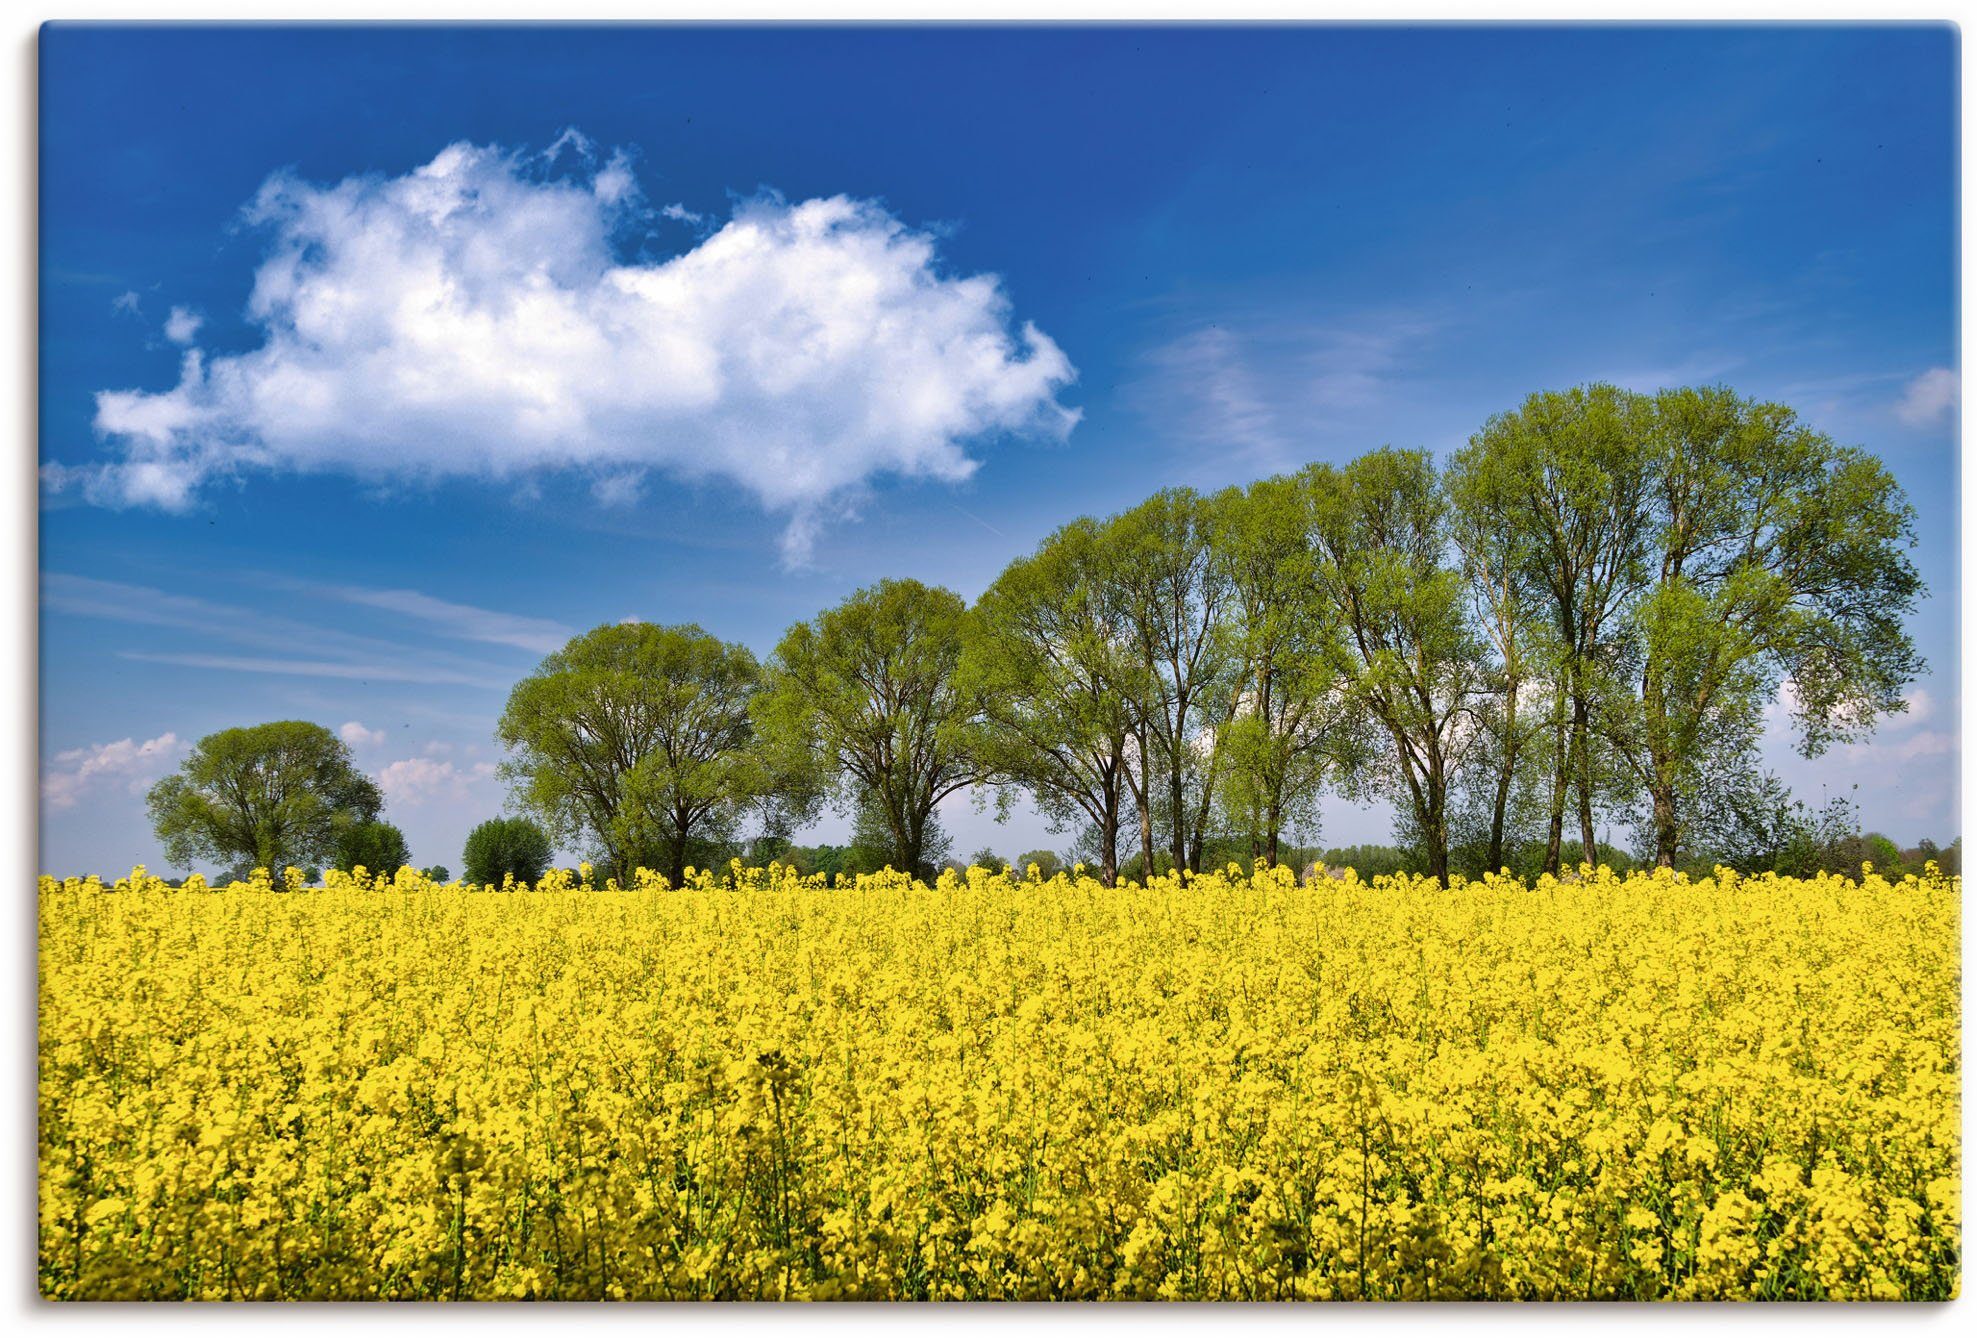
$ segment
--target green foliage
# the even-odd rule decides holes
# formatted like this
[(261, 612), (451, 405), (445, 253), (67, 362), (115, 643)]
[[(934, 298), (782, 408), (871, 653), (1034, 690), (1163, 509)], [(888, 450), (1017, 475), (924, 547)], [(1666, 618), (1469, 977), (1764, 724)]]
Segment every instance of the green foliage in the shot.
[(1348, 847), (1335, 847), (1319, 852), (1311, 862), (1329, 870), (1353, 869), (1363, 878), (1400, 873), (1418, 874), (1425, 871), (1425, 863), (1419, 852), (1383, 845), (1356, 845)]
[(1032, 865), (1037, 867), (1039, 877), (1047, 880), (1064, 868), (1057, 853), (1047, 849), (1027, 851), (1019, 857), (1014, 866), (1017, 873), (1028, 877), (1028, 871)]
[(1120, 680), (1132, 727), (1131, 763), (1124, 771), (1141, 819), (1142, 865), (1152, 862), (1151, 839), (1155, 823), (1165, 824), (1169, 860), (1174, 867), (1198, 867), (1218, 778), (1219, 752), (1199, 745), (1234, 718), (1239, 699), (1239, 653), (1229, 628), (1230, 580), (1214, 549), (1216, 526), (1208, 502), (1190, 489), (1169, 487), (1104, 524), (1097, 534), (1111, 557), (1104, 593), (1108, 622), (1119, 630), (1116, 644), (1135, 658)]
[(151, 822), (169, 860), (181, 867), (202, 859), (246, 868), (263, 867), (278, 875), (282, 868), (330, 858), (338, 832), (350, 825), (375, 819), (383, 802), (375, 783), (355, 769), (348, 747), (326, 728), (309, 722), (285, 721), (220, 731), (202, 739), (178, 771), (150, 788), (146, 801)]
[(728, 846), (748, 812), (779, 796), (803, 807), (801, 796), (754, 746), (750, 706), (762, 671), (748, 649), (722, 642), (693, 625), (632, 624), (605, 625), (575, 638), (513, 689), (497, 733), (512, 755), (504, 767), (519, 804), (564, 843), (596, 846), (611, 873), (627, 882), (637, 867), (651, 867), (679, 880), (686, 865)]
[(509, 874), (519, 883), (534, 883), (540, 880), (548, 868), (552, 853), (552, 838), (537, 824), (525, 818), (492, 818), (475, 827), (467, 838), (463, 854), (463, 879), (470, 884), (500, 886)]
[(451, 872), (445, 865), (432, 865), (421, 870), (422, 876), (436, 883), (446, 883), (451, 881)]
[(328, 863), (330, 867), (349, 871), (361, 866), (370, 873), (390, 875), (410, 863), (410, 853), (402, 832), (390, 823), (375, 819), (342, 824), (337, 829)]
[(1304, 480), (1312, 500), (1313, 575), (1318, 595), (1340, 611), (1341, 633), (1332, 646), (1333, 666), (1350, 709), (1362, 712), (1387, 736), (1390, 746), (1385, 763), (1371, 768), (1365, 790), (1394, 800), (1420, 842), (1431, 875), (1447, 878), (1450, 806), (1465, 743), (1461, 725), (1482, 682), (1482, 650), (1466, 615), (1466, 593), (1460, 574), (1448, 565), (1448, 506), (1427, 452), (1386, 449), (1360, 457), (1342, 468), (1321, 464), (1307, 467)]
[(1118, 836), (1133, 783), (1137, 713), (1146, 670), (1126, 649), (1126, 623), (1112, 597), (1120, 557), (1096, 523), (1081, 519), (1049, 536), (1032, 555), (1012, 562), (975, 604), (959, 671), (965, 694), (980, 703), (982, 715), (976, 746), (984, 773), (1001, 785), (1023, 788), (1056, 830), (1077, 822), (1091, 826), (1101, 878), (1110, 883), (1116, 875)]
[(1725, 388), (1664, 391), (1642, 407), (1653, 420), (1653, 583), (1638, 603), (1635, 622), (1643, 663), (1640, 695), (1619, 718), (1625, 754), (1654, 806), (1657, 857), (1671, 863), (1683, 848), (1686, 800), (1729, 755), (1754, 751), (1764, 706), (1786, 682), (1803, 753), (1814, 757), (1832, 742), (1860, 737), (1878, 716), (1906, 709), (1901, 693), (1922, 666), (1904, 626), (1921, 586), (1906, 551), (1913, 544), (1913, 512), (1881, 463), (1804, 426), (1788, 407), (1740, 399)]
[(1229, 708), (1215, 739), (1220, 800), (1227, 828), (1247, 838), (1248, 858), (1276, 864), (1285, 830), (1316, 832), (1319, 794), (1335, 780), (1361, 769), (1373, 745), (1363, 714), (1352, 708), (1339, 668), (1345, 661), (1339, 608), (1322, 596), (1310, 534), (1315, 505), (1313, 475), (1262, 479), (1245, 489), (1227, 489), (1210, 500), (1211, 551), (1229, 592), (1226, 641), (1233, 648), (1235, 674)]
[(878, 854), (893, 868), (929, 875), (945, 853), (934, 811), (941, 800), (985, 778), (980, 739), (980, 697), (959, 672), (961, 651), (968, 634), (967, 609), (954, 593), (910, 580), (888, 580), (855, 593), (837, 606), (790, 629), (780, 643), (753, 712), (769, 767), (781, 775), (805, 779), (815, 792), (829, 790), (858, 818), (861, 833), (853, 847)]

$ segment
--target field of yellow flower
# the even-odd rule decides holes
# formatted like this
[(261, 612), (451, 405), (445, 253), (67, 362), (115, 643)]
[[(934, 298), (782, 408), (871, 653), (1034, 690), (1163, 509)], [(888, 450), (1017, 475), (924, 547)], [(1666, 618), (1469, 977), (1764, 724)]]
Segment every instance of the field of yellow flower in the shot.
[(930, 887), (886, 874), (836, 888), (774, 869), (695, 875), (687, 887), (472, 889), (417, 877), (171, 890), (139, 873), (114, 887), (44, 878), (40, 894), (40, 1284), (54, 1298), (1129, 1298), (1940, 1298), (1955, 1294), (1959, 1266), (1959, 882), (1952, 878), (1682, 879), (1665, 873), (1520, 885), (1229, 873), (1109, 890), (1084, 877), (1039, 882), (976, 870)]

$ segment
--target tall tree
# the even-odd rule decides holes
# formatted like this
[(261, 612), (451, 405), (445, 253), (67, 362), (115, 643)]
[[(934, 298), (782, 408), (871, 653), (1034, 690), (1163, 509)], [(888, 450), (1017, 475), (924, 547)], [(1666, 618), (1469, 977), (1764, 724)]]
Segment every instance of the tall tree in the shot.
[(982, 706), (981, 759), (985, 771), (1028, 792), (1055, 830), (1080, 817), (1089, 824), (1099, 847), (1102, 880), (1114, 885), (1119, 867), (1118, 838), (1129, 796), (1134, 718), (1132, 703), (1138, 666), (1106, 591), (1116, 562), (1097, 523), (1081, 518), (1048, 537), (1033, 555), (1013, 561), (977, 601), (961, 668), (967, 690)]
[[(1506, 468), (1502, 457), (1486, 450), (1462, 453), (1446, 475), (1450, 532), (1486, 658), (1475, 715), (1490, 773), (1482, 799), (1487, 815), (1483, 869), (1495, 873), (1504, 867), (1507, 833), (1514, 793), (1530, 769), (1536, 749), (1546, 731), (1563, 740), (1564, 657), (1546, 606), (1546, 588), (1540, 579), (1540, 543), (1536, 527), (1526, 522), (1526, 480)], [(1562, 803), (1564, 776), (1554, 775), (1553, 795)], [(1557, 848), (1554, 836), (1549, 852), (1555, 869)], [(1562, 820), (1562, 806), (1552, 810)]]
[(1236, 662), (1234, 715), (1224, 724), (1217, 742), (1225, 810), (1251, 841), (1251, 856), (1275, 868), (1285, 826), (1315, 824), (1320, 793), (1331, 774), (1356, 764), (1359, 740), (1337, 670), (1338, 610), (1319, 592), (1310, 537), (1309, 475), (1269, 477), (1242, 489), (1230, 488), (1210, 499), (1211, 553), (1229, 589), (1229, 623)]
[(1445, 881), (1449, 871), (1449, 800), (1466, 745), (1474, 733), (1469, 707), (1479, 684), (1479, 650), (1468, 622), (1461, 576), (1445, 562), (1449, 542), (1445, 498), (1427, 453), (1386, 448), (1358, 458), (1342, 468), (1316, 463), (1303, 472), (1311, 507), (1315, 585), (1341, 617), (1334, 661), (1355, 706), (1367, 712), (1390, 741), (1398, 774), (1378, 786), (1403, 804), (1403, 820), (1419, 842), (1430, 874)]
[(938, 803), (986, 777), (979, 740), (980, 701), (959, 675), (960, 652), (967, 635), (968, 610), (952, 591), (907, 579), (884, 581), (857, 592), (837, 606), (791, 628), (779, 643), (756, 707), (756, 724), (785, 766), (806, 762), (820, 783), (834, 786), (846, 808), (871, 805), (890, 831), (897, 868), (928, 875), (926, 852)]
[(1788, 683), (1793, 717), (1806, 756), (1870, 730), (1877, 716), (1906, 709), (1902, 694), (1923, 665), (1904, 626), (1922, 586), (1906, 551), (1913, 545), (1913, 511), (1881, 462), (1807, 427), (1785, 406), (1742, 399), (1726, 388), (1666, 390), (1652, 401), (1651, 582), (1633, 612), (1642, 660), (1639, 698), (1624, 731), (1625, 755), (1650, 798), (1656, 863), (1673, 864), (1684, 842), (1684, 795), (1700, 788), (1704, 768), (1720, 767), (1754, 747), (1764, 706)]
[(200, 740), (178, 771), (150, 788), (147, 809), (168, 858), (181, 867), (201, 858), (265, 868), (275, 873), (288, 866), (320, 862), (333, 853), (338, 835), (350, 826), (375, 820), (383, 803), (376, 783), (356, 770), (347, 746), (326, 728), (309, 722), (285, 721), (219, 731)]
[(1620, 675), (1623, 614), (1645, 579), (1644, 554), (1649, 525), (1650, 452), (1644, 399), (1604, 384), (1532, 395), (1519, 410), (1492, 418), (1451, 464), (1458, 494), (1495, 493), (1502, 499), (1493, 514), (1516, 529), (1532, 567), (1530, 577), (1545, 593), (1561, 658), (1554, 696), (1557, 703), (1546, 870), (1557, 871), (1568, 794), (1576, 793), (1583, 858), (1596, 860), (1595, 811), (1612, 769), (1595, 728), (1603, 704), (1627, 692)]
[(676, 880), (682, 875), (690, 842), (705, 834), (726, 834), (738, 813), (758, 797), (761, 770), (751, 752), (750, 698), (759, 684), (760, 668), (747, 649), (722, 642), (696, 626), (633, 623), (602, 626), (575, 638), (513, 689), (496, 733), (512, 754), (503, 767), (521, 808), (537, 817), (558, 841), (587, 841), (599, 849), (613, 876), (627, 881), (640, 866), (666, 870)]
[[(1111, 594), (1141, 668), (1134, 678), (1139, 780), (1145, 807), (1160, 785), (1173, 867), (1198, 869), (1206, 798), (1213, 793), (1217, 760), (1212, 744), (1216, 732), (1233, 712), (1234, 698), (1226, 681), (1237, 662), (1227, 630), (1228, 579), (1213, 558), (1206, 502), (1190, 489), (1171, 487), (1106, 523), (1102, 532), (1116, 559)], [(1197, 805), (1188, 804), (1191, 777), (1195, 778)], [(1151, 831), (1143, 812), (1143, 834)]]
[(734, 841), (745, 814), (773, 787), (754, 744), (749, 702), (761, 685), (762, 671), (753, 654), (743, 646), (724, 642), (693, 627), (661, 629), (654, 649), (662, 678), (654, 719), (654, 747), (625, 777), (623, 801), (617, 820), (627, 846), (655, 839), (665, 852), (664, 871), (677, 885), (696, 849), (703, 864), (713, 861), (711, 852)]

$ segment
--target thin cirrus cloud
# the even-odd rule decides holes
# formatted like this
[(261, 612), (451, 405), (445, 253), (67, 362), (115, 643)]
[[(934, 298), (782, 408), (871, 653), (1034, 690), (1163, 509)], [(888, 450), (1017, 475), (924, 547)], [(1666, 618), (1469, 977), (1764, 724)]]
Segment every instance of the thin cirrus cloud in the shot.
[(509, 646), (544, 656), (564, 646), (575, 633), (571, 627), (553, 620), (514, 615), (446, 601), (409, 589), (372, 589), (343, 586), (325, 588), (325, 593), (346, 602), (401, 614), (438, 633), (464, 640)]
[(501, 686), (498, 680), (444, 669), (386, 662), (354, 663), (337, 660), (302, 657), (241, 656), (170, 652), (120, 651), (118, 656), (126, 660), (204, 669), (278, 675), (495, 688)]
[[(348, 632), (253, 608), (131, 584), (50, 571), (42, 576), (42, 607), (48, 612), (181, 632), (199, 639), (198, 650), (155, 649), (118, 651), (120, 659), (269, 675), (465, 686), (502, 690), (511, 682), (476, 656), (435, 650), (423, 644), (430, 637), (508, 646), (540, 654), (563, 644), (569, 632), (558, 623), (445, 601), (412, 590), (378, 590), (273, 582), (281, 587), (401, 615), (415, 638), (409, 642)], [(212, 649), (214, 641), (228, 643), (227, 650)]]
[(339, 473), (375, 479), (519, 478), (565, 469), (586, 475), (606, 498), (635, 501), (637, 477), (652, 469), (734, 482), (786, 522), (785, 555), (800, 561), (823, 514), (883, 475), (963, 481), (978, 467), (967, 445), (1003, 433), (1063, 438), (1081, 415), (1057, 401), (1076, 373), (1062, 349), (1031, 323), (1016, 324), (998, 278), (943, 273), (932, 234), (907, 227), (877, 203), (840, 196), (788, 203), (770, 194), (745, 202), (689, 249), (666, 260), (622, 260), (620, 250), (657, 220), (622, 154), (600, 163), (585, 141), (567, 134), (545, 155), (458, 142), (404, 176), (357, 176), (323, 186), (276, 173), (245, 209), (245, 221), (270, 237), (245, 313), (260, 332), (260, 347), (229, 355), (187, 346), (172, 389), (108, 389), (97, 394), (95, 426), (114, 458), (92, 465), (48, 465), (43, 481), (105, 505), (188, 509), (209, 482), (266, 471)]
[(1231, 309), (1212, 322), (1199, 320), (1151, 348), (1141, 357), (1141, 373), (1126, 387), (1126, 399), (1164, 434), (1185, 446), (1212, 449), (1220, 459), (1233, 455), (1255, 468), (1278, 469), (1306, 456), (1316, 436), (1357, 421), (1389, 404), (1413, 373), (1422, 347), (1442, 326), (1438, 319), (1413, 312), (1363, 312), (1335, 322), (1314, 322)]

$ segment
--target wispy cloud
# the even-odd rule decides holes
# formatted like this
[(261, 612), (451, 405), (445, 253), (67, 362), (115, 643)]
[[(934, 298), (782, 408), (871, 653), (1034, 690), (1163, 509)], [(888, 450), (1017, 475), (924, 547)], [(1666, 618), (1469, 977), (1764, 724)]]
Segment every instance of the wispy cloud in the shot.
[(1128, 386), (1127, 399), (1162, 432), (1188, 446), (1226, 453), (1248, 465), (1275, 469), (1309, 454), (1313, 441), (1344, 424), (1365, 420), (1403, 394), (1425, 344), (1442, 327), (1439, 320), (1414, 312), (1365, 312), (1327, 322), (1238, 313), (1222, 320), (1197, 322), (1152, 347), (1142, 358), (1142, 373)]
[(423, 624), (431, 633), (463, 640), (509, 646), (542, 655), (558, 650), (575, 634), (572, 628), (553, 620), (510, 614), (440, 599), (412, 589), (374, 589), (352, 586), (319, 587), (323, 593), (345, 602), (399, 614)]
[(42, 776), (41, 791), (44, 802), (51, 811), (73, 808), (88, 791), (100, 784), (119, 784), (130, 793), (137, 793), (170, 770), (187, 749), (187, 745), (170, 731), (142, 742), (128, 737), (114, 742), (66, 750), (56, 754)]
[(1916, 376), (1907, 383), (1894, 409), (1896, 417), (1911, 427), (1929, 427), (1946, 420), (1954, 413), (1959, 397), (1959, 382), (1956, 373), (1946, 368), (1932, 368)]
[[(353, 633), (277, 613), (143, 586), (52, 571), (42, 576), (42, 603), (44, 610), (142, 627), (170, 629), (268, 655), (218, 654), (204, 647), (196, 652), (179, 652), (165, 647), (125, 653), (128, 658), (247, 672), (422, 683), (501, 687), (506, 684), (478, 658), (435, 650), (419, 642)], [(442, 625), (459, 639), (523, 646), (532, 650), (553, 640), (561, 625), (435, 601), (427, 609), (416, 591), (363, 591), (277, 582), (285, 588), (334, 593), (347, 601), (394, 609)], [(353, 593), (377, 598), (351, 599)]]
[(121, 651), (118, 656), (128, 660), (217, 670), (355, 680), (457, 685), (490, 688), (506, 686), (499, 680), (413, 664), (372, 663), (366, 664), (321, 659), (215, 655), (192, 653)]
[(1243, 341), (1225, 327), (1212, 326), (1185, 334), (1153, 350), (1146, 359), (1153, 375), (1140, 383), (1146, 399), (1161, 406), (1171, 425), (1194, 441), (1233, 450), (1254, 458), (1276, 458), (1286, 444), (1278, 422), (1279, 409), (1264, 392)]

